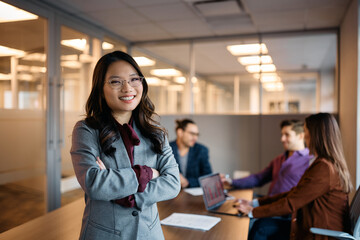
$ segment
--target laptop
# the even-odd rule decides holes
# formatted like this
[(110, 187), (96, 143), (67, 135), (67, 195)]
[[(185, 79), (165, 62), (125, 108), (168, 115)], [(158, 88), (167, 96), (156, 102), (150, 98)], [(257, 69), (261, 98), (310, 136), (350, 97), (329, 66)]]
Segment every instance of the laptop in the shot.
[(218, 172), (213, 174), (206, 175), (199, 178), (199, 182), (201, 187), (203, 191), (203, 195), (204, 203), (206, 208), (209, 212), (227, 215), (237, 216), (241, 216), (244, 214), (239, 213), (237, 209), (233, 207), (234, 203), (234, 200), (226, 200), (227, 196), (224, 191), (223, 185), (221, 181), (220, 175)]

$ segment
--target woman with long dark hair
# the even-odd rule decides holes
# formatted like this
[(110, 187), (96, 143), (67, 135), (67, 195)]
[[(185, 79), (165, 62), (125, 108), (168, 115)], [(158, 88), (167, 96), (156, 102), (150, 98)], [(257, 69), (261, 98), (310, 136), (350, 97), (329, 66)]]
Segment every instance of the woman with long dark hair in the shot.
[[(258, 218), (262, 218), (256, 221), (249, 235), (249, 239), (297, 239), (301, 240), (314, 239), (328, 239), (327, 236), (315, 235), (309, 232), (310, 227), (316, 227), (342, 231), (346, 231), (348, 216), (348, 194), (352, 188), (350, 176), (344, 156), (340, 130), (335, 119), (331, 114), (325, 113), (319, 113), (307, 117), (305, 121), (305, 141), (311, 153), (315, 158), (300, 180), (296, 187), (287, 192), (270, 197), (266, 197), (258, 199), (259, 207), (254, 207), (244, 200), (238, 200), (239, 204), (238, 209), (242, 212), (247, 214), (251, 217)], [(270, 217), (286, 215), (287, 214), (292, 214), (291, 222), (280, 218), (268, 218)]]
[(168, 142), (166, 132), (155, 119), (154, 106), (147, 95), (148, 85), (138, 65), (130, 55), (120, 51), (116, 51), (105, 55), (98, 61), (93, 74), (92, 89), (86, 105), (86, 118), (75, 125), (73, 132), (71, 154), (75, 172), (78, 180), (85, 193), (85, 199), (86, 203), (80, 235), (80, 239), (163, 239), (156, 203), (176, 197), (180, 190), (179, 171)]

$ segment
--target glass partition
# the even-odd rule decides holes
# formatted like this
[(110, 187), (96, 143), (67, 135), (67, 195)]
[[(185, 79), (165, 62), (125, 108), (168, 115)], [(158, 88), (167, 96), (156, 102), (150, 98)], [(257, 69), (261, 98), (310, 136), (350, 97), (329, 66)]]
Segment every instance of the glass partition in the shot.
[(167, 68), (177, 68), (181, 73), (182, 80), (172, 77), (157, 78), (150, 90), (159, 113), (165, 114), (182, 113), (259, 114), (310, 113), (321, 111), (337, 113), (337, 81), (336, 70), (337, 48), (337, 36), (335, 32), (322, 33), (290, 34), (286, 35), (276, 34), (272, 36), (223, 39), (207, 39), (190, 42), (174, 43), (143, 44), (134, 52), (133, 56), (146, 56), (154, 61), (154, 65), (142, 68), (147, 72), (149, 77), (155, 77), (150, 73), (151, 69), (159, 68), (158, 65), (163, 65)]
[(149, 85), (149, 96), (155, 105), (157, 113), (161, 114), (166, 113), (172, 114), (181, 112), (185, 113), (189, 113), (191, 107), (189, 73), (183, 70), (189, 67), (189, 46), (182, 44), (178, 45), (155, 46), (150, 49), (157, 53), (160, 53), (166, 57), (173, 57), (173, 52), (181, 53), (181, 55), (177, 56), (178, 64), (174, 64), (145, 53), (139, 49), (135, 49), (132, 51), (132, 55), (140, 66), (146, 78)]
[(62, 132), (64, 140), (63, 147), (61, 153), (62, 165), (61, 174), (62, 178), (61, 183), (62, 205), (66, 204), (83, 196), (83, 192), (80, 188), (75, 176), (70, 154), (72, 130), (76, 122), (85, 118), (85, 104), (91, 89), (92, 74), (94, 66), (100, 55), (101, 49), (101, 42), (97, 39), (90, 38), (88, 35), (65, 26), (61, 26), (61, 77), (64, 84), (63, 92), (61, 97), (62, 101)]
[(1, 10), (0, 15), (0, 108), (0, 133), (1, 137), (0, 150), (0, 190), (1, 194), (0, 202), (3, 207), (0, 216), (0, 233), (42, 215), (46, 212), (46, 146), (46, 106), (45, 102), (46, 96), (46, 76), (47, 72), (46, 59), (46, 34), (47, 20), (36, 15), (0, 1), (0, 9), (5, 10), (6, 14)]

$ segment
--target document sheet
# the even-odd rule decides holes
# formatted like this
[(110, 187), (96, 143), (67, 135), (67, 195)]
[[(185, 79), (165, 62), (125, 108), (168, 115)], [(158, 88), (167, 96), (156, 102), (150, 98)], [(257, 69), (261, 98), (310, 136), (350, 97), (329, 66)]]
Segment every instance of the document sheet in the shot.
[(160, 224), (166, 225), (185, 228), (196, 229), (205, 231), (209, 230), (219, 222), (221, 221), (221, 218), (217, 217), (207, 216), (203, 215), (191, 214), (177, 213), (173, 213), (168, 217), (162, 220)]
[(203, 195), (203, 191), (201, 187), (196, 187), (194, 188), (185, 188), (184, 191), (191, 195), (196, 196), (201, 196)]

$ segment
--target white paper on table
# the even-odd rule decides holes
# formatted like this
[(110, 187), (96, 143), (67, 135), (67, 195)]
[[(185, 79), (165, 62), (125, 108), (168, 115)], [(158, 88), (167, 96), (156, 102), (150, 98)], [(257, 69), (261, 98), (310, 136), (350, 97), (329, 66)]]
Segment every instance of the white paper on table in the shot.
[(217, 217), (208, 216), (195, 214), (173, 213), (168, 217), (166, 218), (161, 221), (161, 224), (166, 225), (185, 228), (196, 229), (200, 230), (207, 231), (209, 230), (219, 222), (221, 221), (221, 218)]
[(185, 188), (184, 191), (194, 196), (199, 196), (203, 195), (203, 191), (201, 187), (197, 187), (193, 188)]

